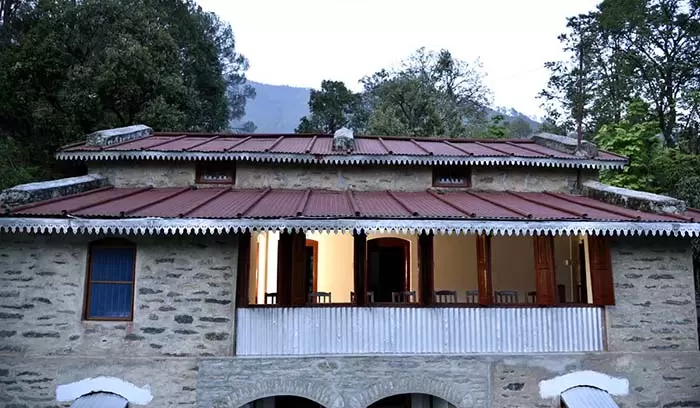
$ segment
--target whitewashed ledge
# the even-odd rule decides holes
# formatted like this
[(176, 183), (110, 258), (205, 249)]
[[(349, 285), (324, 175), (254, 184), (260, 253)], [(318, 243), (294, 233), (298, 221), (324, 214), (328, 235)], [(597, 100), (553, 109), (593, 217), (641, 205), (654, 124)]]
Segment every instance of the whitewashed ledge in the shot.
[(353, 231), (415, 233), (428, 232), (451, 235), (468, 234), (519, 235), (570, 235), (583, 234), (599, 236), (653, 236), (696, 237), (700, 236), (700, 222), (644, 222), (638, 221), (624, 222), (582, 221), (515, 221), (469, 220), (458, 219), (446, 220), (399, 219), (391, 220), (337, 219), (183, 219), (149, 218), (107, 219), (0, 217), (0, 232), (16, 233), (73, 234), (173, 235), (184, 235), (227, 234), (248, 231), (325, 231), (330, 233), (349, 232)]

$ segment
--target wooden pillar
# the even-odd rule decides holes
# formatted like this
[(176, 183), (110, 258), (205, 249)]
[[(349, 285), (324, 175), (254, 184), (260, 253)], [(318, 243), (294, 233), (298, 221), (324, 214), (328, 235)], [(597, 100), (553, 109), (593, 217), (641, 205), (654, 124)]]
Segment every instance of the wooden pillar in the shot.
[(551, 305), (556, 304), (557, 300), (556, 293), (556, 283), (554, 267), (554, 252), (553, 247), (554, 241), (553, 236), (548, 235), (544, 236), (533, 236), (536, 282), (536, 303), (542, 305)]
[(248, 307), (250, 299), (249, 297), (250, 279), (250, 262), (251, 240), (251, 232), (243, 232), (238, 235), (238, 248), (237, 271), (236, 294), (236, 303), (237, 307)]
[(363, 232), (358, 233), (353, 233), (353, 260), (354, 282), (355, 304), (357, 306), (365, 306), (367, 302), (367, 235)]
[(291, 234), (284, 232), (279, 233), (277, 265), (277, 305), (284, 306), (290, 306), (291, 302), (292, 253), (292, 239)]
[(477, 270), (479, 299), (479, 304), (484, 305), (489, 305), (493, 303), (493, 292), (491, 270), (491, 235), (479, 234), (476, 239), (477, 249)]
[(419, 260), (419, 300), (422, 305), (433, 305), (435, 300), (434, 295), (434, 234), (431, 232), (419, 234), (418, 240)]

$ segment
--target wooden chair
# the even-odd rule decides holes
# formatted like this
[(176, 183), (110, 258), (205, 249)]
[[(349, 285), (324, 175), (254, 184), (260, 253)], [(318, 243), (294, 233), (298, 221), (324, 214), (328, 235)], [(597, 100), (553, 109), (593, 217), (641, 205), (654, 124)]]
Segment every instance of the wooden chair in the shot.
[(438, 303), (457, 303), (457, 292), (453, 290), (440, 290), (435, 292), (435, 302)]
[(265, 295), (265, 304), (277, 304), (277, 294), (276, 292), (272, 292), (270, 293), (266, 292)]
[(312, 292), (310, 293), (309, 294), (309, 304), (313, 304), (332, 303), (332, 299), (331, 292)]
[(529, 291), (528, 293), (527, 291), (528, 302), (534, 304), (537, 302), (537, 295), (536, 291)]
[(479, 302), (479, 291), (477, 290), (469, 290), (467, 291), (466, 292), (466, 302), (475, 304)]
[[(367, 300), (369, 304), (375, 303), (374, 302), (374, 292), (372, 291), (368, 291), (367, 294)], [(351, 302), (354, 303), (355, 301), (355, 292), (353, 291), (351, 291)]]
[(515, 304), (519, 303), (519, 295), (517, 291), (505, 290), (500, 291), (495, 291), (495, 303), (500, 304)]
[(416, 292), (414, 291), (400, 291), (398, 292), (392, 292), (392, 303), (412, 303), (416, 301)]

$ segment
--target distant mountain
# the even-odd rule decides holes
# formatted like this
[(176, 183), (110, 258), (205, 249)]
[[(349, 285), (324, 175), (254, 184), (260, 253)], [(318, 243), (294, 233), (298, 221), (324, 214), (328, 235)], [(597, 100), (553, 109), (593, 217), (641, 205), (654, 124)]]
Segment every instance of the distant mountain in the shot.
[(306, 88), (265, 84), (249, 81), (247, 82), (255, 88), (256, 97), (248, 101), (245, 108), (246, 114), (241, 122), (252, 121), (257, 127), (255, 133), (292, 133), (298, 125), (301, 118), (309, 114), (308, 103), (311, 89)]
[[(246, 115), (241, 121), (252, 121), (257, 127), (255, 133), (292, 133), (298, 125), (301, 118), (309, 114), (308, 102), (311, 89), (281, 85), (272, 85), (249, 81), (247, 82), (254, 87), (257, 96), (246, 104)], [(541, 124), (514, 109), (500, 108), (490, 110), (489, 115), (501, 114), (508, 120), (512, 120), (518, 117), (525, 119), (534, 130)]]

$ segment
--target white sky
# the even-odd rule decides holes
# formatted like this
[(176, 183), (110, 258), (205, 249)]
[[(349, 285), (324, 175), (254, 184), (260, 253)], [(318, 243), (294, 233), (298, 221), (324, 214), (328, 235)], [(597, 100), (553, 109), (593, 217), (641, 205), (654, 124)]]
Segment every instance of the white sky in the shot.
[(396, 64), (421, 46), (437, 50), (444, 48), (450, 50), (455, 57), (469, 61), (479, 58), (487, 75), (486, 83), (493, 93), (494, 105), (514, 108), (531, 116), (542, 116), (536, 95), (546, 84), (548, 74), (543, 62), (564, 58), (557, 36), (565, 30), (566, 17), (593, 10), (599, 0), (305, 0), (197, 0), (204, 9), (215, 12), (232, 26), (237, 43), (237, 50), (249, 59), (250, 67), (247, 78), (264, 83), (318, 88), (323, 79), (341, 80), (356, 91), (361, 89), (357, 81), (363, 76)]

